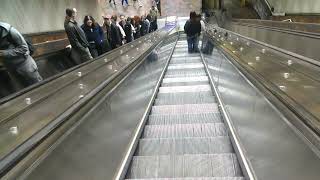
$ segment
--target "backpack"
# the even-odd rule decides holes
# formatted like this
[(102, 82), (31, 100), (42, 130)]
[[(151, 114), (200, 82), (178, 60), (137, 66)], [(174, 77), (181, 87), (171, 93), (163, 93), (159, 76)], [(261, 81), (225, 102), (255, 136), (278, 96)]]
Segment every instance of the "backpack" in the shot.
[[(25, 39), (26, 42), (29, 50), (30, 55), (31, 57), (34, 53), (36, 49), (35, 48), (29, 40)], [(11, 37), (11, 32), (12, 26), (10, 26), (8, 36), (8, 40), (12, 42), (13, 44), (12, 35)]]

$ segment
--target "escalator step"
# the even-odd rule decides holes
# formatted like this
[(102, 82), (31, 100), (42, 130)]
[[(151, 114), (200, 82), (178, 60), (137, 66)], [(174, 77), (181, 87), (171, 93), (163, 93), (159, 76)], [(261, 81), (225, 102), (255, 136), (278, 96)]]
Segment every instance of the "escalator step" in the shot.
[(159, 93), (171, 93), (188, 92), (198, 92), (207, 91), (211, 91), (211, 88), (209, 84), (205, 85), (201, 85), (185, 86), (177, 86), (161, 87), (159, 89)]
[(167, 83), (161, 84), (162, 87), (177, 86), (186, 86), (201, 85), (206, 85), (210, 82), (206, 81), (208, 82), (201, 81), (197, 81), (195, 82), (181, 82)]
[(207, 85), (209, 84), (209, 80), (207, 76), (198, 76), (196, 77), (178, 77), (164, 78), (162, 82), (161, 86), (180, 86), (197, 85)]
[(164, 78), (162, 81), (162, 83), (168, 83), (183, 82), (197, 82), (199, 81), (208, 82), (208, 77), (206, 76), (198, 76), (196, 77), (184, 77), (168, 78)]
[(186, 69), (176, 70), (172, 70), (168, 69), (166, 73), (165, 78), (176, 77), (191, 77), (202, 76), (206, 76), (206, 74), (204, 70), (204, 68), (196, 68), (192, 69)]
[(202, 62), (200, 57), (190, 57), (192, 58), (184, 57), (181, 57), (177, 58), (172, 58), (170, 62), (170, 64), (175, 64), (190, 63), (200, 63)]
[(188, 104), (199, 104), (214, 103), (216, 102), (214, 97), (210, 91), (205, 91), (207, 92), (199, 92), (175, 93), (162, 93), (158, 94), (157, 98), (155, 101), (155, 106), (162, 105), (169, 105)]
[(206, 154), (229, 153), (233, 153), (233, 149), (229, 137), (225, 136), (220, 137), (206, 138), (166, 138), (144, 139), (140, 139), (138, 147), (136, 153), (137, 156), (148, 156), (169, 155), (173, 155), (196, 154)]
[(128, 171), (127, 178), (155, 178), (194, 177), (237, 177), (241, 176), (241, 171), (236, 158), (235, 154), (210, 154), (206, 155), (189, 155), (167, 156), (134, 156), (130, 167)]
[(153, 106), (152, 109), (151, 114), (191, 114), (210, 113), (217, 113), (219, 112), (218, 107), (216, 103), (211, 103), (209, 104), (193, 104), (175, 105), (169, 105)]
[(134, 179), (125, 179), (128, 180), (245, 180), (245, 178), (243, 177), (194, 177), (190, 178), (186, 177), (187, 178), (150, 178)]
[(168, 70), (174, 70), (189, 69), (204, 68), (204, 65), (201, 63), (189, 63), (187, 64), (171, 64), (168, 66)]
[(205, 113), (201, 114), (182, 114), (162, 115), (161, 114), (155, 115), (150, 115), (149, 117), (148, 124), (151, 125), (164, 125), (183, 124), (192, 124), (209, 123), (213, 123), (222, 122), (220, 113)]
[(189, 54), (185, 48), (184, 52), (181, 52), (175, 53), (171, 56), (174, 58), (181, 57), (200, 57), (200, 54)]
[(205, 124), (186, 124), (164, 125), (146, 125), (143, 134), (142, 138), (176, 138), (195, 137), (209, 137), (224, 136), (228, 136), (228, 133), (226, 128), (224, 124), (222, 123), (207, 123)]

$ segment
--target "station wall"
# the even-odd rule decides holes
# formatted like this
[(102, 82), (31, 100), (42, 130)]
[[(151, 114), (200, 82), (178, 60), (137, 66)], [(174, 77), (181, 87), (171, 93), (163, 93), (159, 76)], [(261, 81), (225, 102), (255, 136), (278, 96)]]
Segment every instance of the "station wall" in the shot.
[(270, 6), (274, 7), (276, 13), (282, 13), (301, 14), (320, 14), (320, 1), (318, 0), (268, 0)]
[(115, 6), (109, 4), (109, 0), (0, 0), (0, 21), (6, 22), (17, 28), (20, 32), (25, 33), (34, 33), (52, 31), (60, 30), (64, 29), (63, 25), (65, 16), (65, 9), (69, 7), (73, 8), (73, 7), (77, 8), (78, 12), (78, 16), (77, 21), (81, 24), (85, 15), (92, 15), (100, 24), (102, 21), (102, 14), (107, 13), (111, 15), (114, 14), (123, 14), (131, 16), (139, 14), (140, 15), (147, 13), (151, 7), (153, 1), (149, 0), (141, 0), (143, 7), (140, 8), (138, 4), (133, 5), (133, 0), (128, 0), (130, 5), (130, 6), (124, 8), (121, 4), (121, 0), (114, 0), (118, 4)]
[(183, 16), (181, 17), (189, 16), (190, 12), (191, 11), (195, 11), (199, 13), (200, 13), (202, 5), (202, 1), (200, 0), (161, 0), (162, 15), (165, 16)]

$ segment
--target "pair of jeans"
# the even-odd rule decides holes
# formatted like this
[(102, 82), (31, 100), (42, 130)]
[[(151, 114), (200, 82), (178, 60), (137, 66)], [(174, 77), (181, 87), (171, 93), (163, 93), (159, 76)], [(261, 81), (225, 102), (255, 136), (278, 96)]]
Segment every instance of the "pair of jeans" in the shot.
[(198, 43), (199, 45), (199, 36), (197, 35), (193, 35), (195, 36), (188, 36), (187, 38), (188, 48), (188, 52), (191, 53), (195, 52), (199, 52)]
[(124, 5), (124, 1), (125, 1), (128, 6), (128, 0), (123, 0), (122, 1), (122, 5)]

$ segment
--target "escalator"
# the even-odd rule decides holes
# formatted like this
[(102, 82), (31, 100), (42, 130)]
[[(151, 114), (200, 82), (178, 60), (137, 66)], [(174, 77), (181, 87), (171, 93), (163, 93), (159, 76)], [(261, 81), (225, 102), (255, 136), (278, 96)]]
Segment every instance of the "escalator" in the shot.
[(229, 137), (227, 128), (223, 121), (213, 92), (210, 85), (200, 53), (192, 54), (187, 53), (187, 42), (184, 37), (180, 36), (175, 48), (153, 106), (149, 115), (149, 118), (143, 131), (126, 175), (126, 179), (188, 178), (198, 179), (207, 178), (218, 180), (240, 180), (244, 179), (238, 160)]

